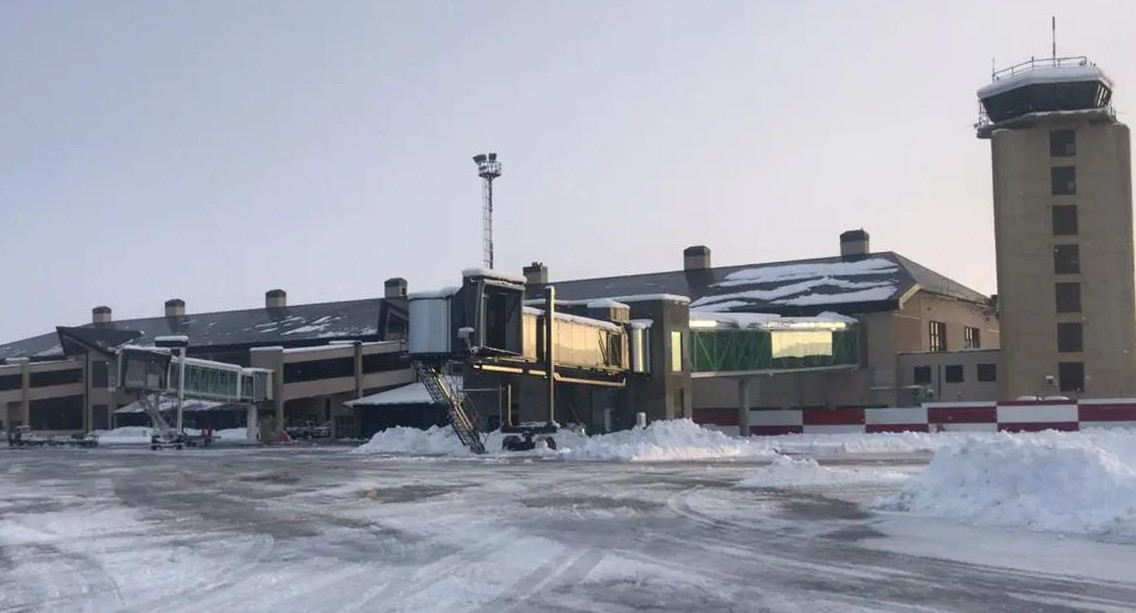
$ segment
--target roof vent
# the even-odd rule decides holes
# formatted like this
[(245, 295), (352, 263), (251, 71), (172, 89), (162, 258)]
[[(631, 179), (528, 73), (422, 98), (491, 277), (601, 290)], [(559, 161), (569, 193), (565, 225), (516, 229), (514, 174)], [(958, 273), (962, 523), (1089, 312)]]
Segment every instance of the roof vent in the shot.
[(384, 283), (384, 298), (389, 299), (406, 298), (408, 291), (408, 283), (405, 278), (398, 277), (387, 279)]
[(864, 229), (857, 229), (844, 232), (840, 234), (840, 251), (842, 259), (851, 260), (862, 258), (870, 254), (870, 244), (869, 235)]
[(699, 270), (703, 270), (711, 268), (711, 252), (709, 248), (703, 245), (689, 246), (683, 251), (684, 261), (684, 270), (688, 271)]
[(523, 273), (526, 285), (547, 285), (549, 280), (548, 269), (543, 263), (534, 261), (530, 265), (523, 267)]
[(165, 317), (181, 317), (185, 315), (185, 301), (178, 298), (173, 298), (165, 302)]
[(106, 324), (112, 322), (112, 309), (107, 306), (98, 306), (92, 309), (92, 323), (99, 324)]
[(287, 306), (287, 295), (284, 289), (275, 289), (265, 292), (265, 308), (270, 309), (279, 309)]

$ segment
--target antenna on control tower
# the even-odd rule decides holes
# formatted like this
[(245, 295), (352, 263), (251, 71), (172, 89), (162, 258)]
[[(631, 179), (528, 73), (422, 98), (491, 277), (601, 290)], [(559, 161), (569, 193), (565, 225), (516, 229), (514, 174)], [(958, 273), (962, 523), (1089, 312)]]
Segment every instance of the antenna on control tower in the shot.
[(483, 257), (485, 268), (492, 270), (494, 266), (493, 223), (493, 180), (501, 175), (502, 168), (501, 164), (497, 159), (496, 153), (474, 155), (473, 160), (478, 166), (478, 176), (483, 179)]

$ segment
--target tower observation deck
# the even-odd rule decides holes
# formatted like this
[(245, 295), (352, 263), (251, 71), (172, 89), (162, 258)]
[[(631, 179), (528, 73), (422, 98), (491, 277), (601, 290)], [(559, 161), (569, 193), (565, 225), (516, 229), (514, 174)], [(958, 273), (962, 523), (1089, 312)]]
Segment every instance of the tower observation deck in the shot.
[(1113, 83), (1103, 71), (1084, 56), (1034, 59), (992, 73), (992, 82), (978, 90), (977, 95), (981, 104), (980, 118), (976, 126), (979, 138), (987, 138), (994, 129), (1005, 127), (1018, 127), (1040, 114), (1073, 113), (1099, 117), (1110, 121), (1114, 115), (1111, 105)]

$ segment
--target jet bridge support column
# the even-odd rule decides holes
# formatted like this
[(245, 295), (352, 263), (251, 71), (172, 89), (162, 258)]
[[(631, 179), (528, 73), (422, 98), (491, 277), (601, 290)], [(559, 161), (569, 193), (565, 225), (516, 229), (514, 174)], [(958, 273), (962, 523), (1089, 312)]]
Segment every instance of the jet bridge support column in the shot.
[(738, 397), (737, 418), (740, 436), (750, 436), (750, 422), (749, 418), (751, 385), (753, 378), (745, 377), (738, 380)]

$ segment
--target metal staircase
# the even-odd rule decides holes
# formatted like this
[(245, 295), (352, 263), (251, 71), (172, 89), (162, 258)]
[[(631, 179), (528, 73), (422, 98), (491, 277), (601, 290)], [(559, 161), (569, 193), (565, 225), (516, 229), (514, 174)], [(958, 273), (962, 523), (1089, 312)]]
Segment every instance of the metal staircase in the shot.
[(481, 454), (486, 452), (483, 436), (476, 428), (477, 414), (475, 409), (463, 392), (455, 391), (446, 376), (433, 367), (416, 361), (415, 369), (420, 381), (424, 384), (433, 402), (447, 407), (450, 422), (461, 443), (475, 453)]
[(176, 437), (178, 433), (175, 428), (170, 425), (161, 412), (161, 394), (141, 394), (139, 401), (151, 421), (152, 427), (161, 439), (166, 440), (171, 440)]

